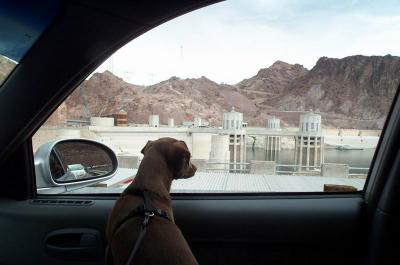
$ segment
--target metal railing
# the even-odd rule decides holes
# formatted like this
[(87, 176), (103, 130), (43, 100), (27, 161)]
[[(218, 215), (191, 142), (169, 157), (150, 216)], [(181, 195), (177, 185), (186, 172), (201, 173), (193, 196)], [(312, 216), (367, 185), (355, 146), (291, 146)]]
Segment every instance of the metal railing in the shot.
[(366, 177), (368, 175), (369, 169), (370, 168), (354, 167), (349, 167), (349, 172), (348, 176), (351, 177), (355, 178), (360, 177)]
[[(275, 164), (275, 174), (280, 175), (300, 175), (305, 174), (309, 175), (322, 176), (322, 166), (308, 166), (304, 165), (282, 164)], [(243, 163), (217, 162), (206, 162), (206, 166), (205, 170), (208, 172), (234, 173), (250, 173), (250, 166), (251, 164), (247, 162)], [(353, 178), (362, 178), (367, 176), (370, 168), (356, 167), (349, 167), (348, 177)]]
[[(207, 162), (206, 165), (207, 165), (205, 170), (208, 172), (212, 171), (213, 172), (221, 172), (240, 173), (249, 173), (250, 171), (250, 163), (245, 162), (243, 163), (220, 162), (219, 162)], [(213, 165), (215, 166), (213, 167), (209, 167)]]
[[(250, 173), (250, 163), (247, 162), (243, 163), (218, 162), (206, 162), (206, 166), (205, 170), (208, 172), (218, 172), (241, 173)], [(309, 166), (295, 165), (279, 164), (275, 164), (275, 172), (278, 174), (286, 173), (287, 174), (291, 174), (302, 172), (302, 173), (306, 172), (311, 173), (321, 173), (321, 166)]]
[(275, 170), (276, 174), (288, 174), (292, 175), (296, 173), (296, 174), (301, 173), (313, 173), (313, 174), (317, 173), (321, 174), (321, 166), (312, 166), (300, 165), (276, 164), (275, 166)]

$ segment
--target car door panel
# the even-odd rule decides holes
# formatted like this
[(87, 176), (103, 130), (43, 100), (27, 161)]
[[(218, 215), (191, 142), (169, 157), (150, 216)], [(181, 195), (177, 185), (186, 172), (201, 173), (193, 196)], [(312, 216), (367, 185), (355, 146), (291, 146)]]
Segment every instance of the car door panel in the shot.
[[(200, 264), (355, 264), (361, 250), (362, 238), (360, 234), (363, 202), (359, 196), (351, 197), (315, 198), (311, 197), (299, 199), (249, 196), (232, 197), (206, 197), (202, 196), (197, 198), (177, 196), (173, 201), (176, 222), (183, 232)], [(104, 247), (104, 230), (115, 199), (64, 198), (46, 197), (41, 200), (29, 200), (21, 201), (1, 200), (0, 205), (0, 215), (8, 218), (0, 218), (0, 233), (2, 237), (0, 248), (3, 253), (0, 257), (0, 264), (32, 264), (32, 260), (36, 264), (104, 264), (103, 255), (104, 248), (99, 249), (98, 260), (84, 261), (59, 259), (46, 250), (46, 239), (50, 234), (62, 230), (80, 231), (84, 229), (91, 229), (100, 233), (99, 239)], [(25, 253), (18, 256), (18, 263), (14, 262), (16, 253)], [(90, 203), (73, 203), (85, 201)]]

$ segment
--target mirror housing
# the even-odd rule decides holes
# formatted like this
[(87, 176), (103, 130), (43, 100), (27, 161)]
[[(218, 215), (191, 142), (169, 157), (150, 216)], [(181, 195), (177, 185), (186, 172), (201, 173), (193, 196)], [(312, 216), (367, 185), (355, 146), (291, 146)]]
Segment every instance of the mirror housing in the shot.
[(103, 144), (96, 141), (84, 139), (67, 139), (63, 140), (58, 140), (49, 142), (40, 146), (35, 153), (34, 158), (36, 178), (36, 184), (37, 188), (40, 193), (60, 193), (81, 188), (101, 182), (111, 178), (116, 174), (118, 166), (117, 158), (114, 152), (110, 148)]

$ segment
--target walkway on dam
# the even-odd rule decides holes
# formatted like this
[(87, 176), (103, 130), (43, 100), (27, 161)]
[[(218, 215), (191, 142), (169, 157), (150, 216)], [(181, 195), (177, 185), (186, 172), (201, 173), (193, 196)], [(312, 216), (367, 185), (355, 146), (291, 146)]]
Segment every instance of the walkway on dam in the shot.
[[(245, 174), (237, 173), (199, 172), (198, 172), (190, 179), (175, 180), (172, 185), (171, 192), (182, 193), (209, 193), (218, 192), (222, 193), (249, 192), (322, 192), (325, 184), (350, 185), (362, 191), (366, 179), (325, 177), (317, 176), (300, 176), (278, 175)], [(120, 193), (130, 184), (130, 180), (136, 173), (137, 169), (120, 169), (116, 176), (97, 187), (89, 187), (78, 190), (79, 192), (98, 193)]]

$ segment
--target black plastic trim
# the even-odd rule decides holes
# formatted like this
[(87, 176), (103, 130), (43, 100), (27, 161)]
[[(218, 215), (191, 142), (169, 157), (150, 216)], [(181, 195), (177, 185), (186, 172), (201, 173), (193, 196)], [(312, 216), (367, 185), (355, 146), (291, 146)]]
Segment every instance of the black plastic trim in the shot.
[(95, 203), (94, 202), (93, 200), (88, 200), (82, 199), (82, 200), (62, 199), (34, 199), (30, 201), (31, 204), (38, 205), (47, 205), (66, 206), (89, 206)]

